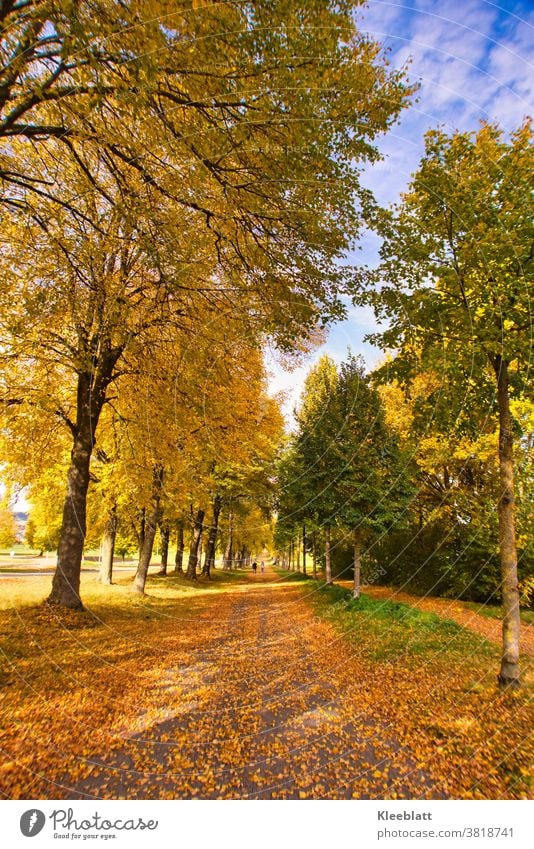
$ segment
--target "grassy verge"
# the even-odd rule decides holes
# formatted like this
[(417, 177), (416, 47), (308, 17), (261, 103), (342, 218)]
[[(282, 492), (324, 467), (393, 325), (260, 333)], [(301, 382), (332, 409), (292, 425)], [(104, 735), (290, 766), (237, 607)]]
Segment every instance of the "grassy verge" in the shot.
[[(460, 603), (465, 607), (487, 618), (502, 620), (503, 613), (502, 611), (502, 607), (497, 605), (484, 605), (481, 603), (462, 600)], [(520, 610), (521, 621), (527, 624), (534, 624), (534, 611), (522, 609)]]
[(532, 668), (523, 663), (523, 685), (520, 691), (498, 691), (496, 677), (500, 659), (500, 647), (455, 622), (392, 600), (381, 600), (364, 595), (356, 601), (349, 590), (338, 585), (328, 586), (323, 582), (308, 580), (304, 591), (306, 599), (320, 619), (331, 624), (350, 646), (361, 667), (361, 683), (378, 703), (387, 704), (385, 711), (391, 710), (391, 724), (411, 752), (426, 753), (421, 762), (435, 764), (438, 772), (452, 776), (445, 781), (453, 798), (471, 798), (471, 791), (465, 789), (470, 781), (474, 787), (473, 798), (529, 797), (532, 791), (532, 773), (529, 763), (532, 748), (529, 742), (532, 712)]
[[(132, 574), (117, 573), (111, 586), (103, 586), (97, 580), (95, 573), (82, 573), (80, 593), (85, 606), (99, 615), (108, 611), (120, 615), (127, 615), (129, 611), (135, 611), (139, 605), (169, 606), (182, 597), (208, 593), (221, 590), (242, 580), (244, 573), (239, 571), (226, 572), (216, 569), (209, 580), (199, 575), (197, 582), (189, 581), (183, 576), (172, 572), (165, 577), (149, 572), (146, 589), (147, 596), (139, 597), (131, 592)], [(47, 575), (28, 578), (12, 575), (0, 580), (0, 610), (33, 608), (41, 604), (49, 595), (51, 586), (51, 575)]]
[(475, 653), (478, 657), (497, 658), (498, 649), (479, 636), (452, 621), (396, 601), (375, 599), (364, 594), (358, 599), (353, 599), (350, 590), (339, 586), (327, 586), (322, 582), (309, 580), (308, 587), (313, 588), (310, 599), (316, 613), (329, 621), (357, 646), (361, 656), (373, 661), (388, 661), (401, 657), (409, 666), (420, 665), (422, 657), (440, 661), (440, 655), (448, 654), (448, 662), (453, 662), (455, 654), (461, 657)]

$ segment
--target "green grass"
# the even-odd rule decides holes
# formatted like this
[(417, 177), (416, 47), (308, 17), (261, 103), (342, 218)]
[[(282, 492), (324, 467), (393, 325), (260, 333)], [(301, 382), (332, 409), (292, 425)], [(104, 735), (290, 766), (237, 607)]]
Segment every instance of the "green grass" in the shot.
[[(462, 605), (488, 618), (501, 620), (503, 615), (501, 605), (484, 605), (483, 603), (460, 600)], [(522, 609), (520, 610), (521, 621), (530, 624), (534, 624), (534, 611), (530, 610)]]
[(445, 654), (460, 655), (464, 657), (473, 652), (479, 657), (486, 655), (491, 658), (499, 651), (482, 638), (452, 621), (395, 601), (374, 599), (364, 594), (358, 599), (353, 599), (350, 591), (337, 585), (327, 586), (322, 582), (309, 580), (309, 586), (313, 590), (309, 597), (316, 613), (333, 624), (338, 629), (353, 643), (358, 645), (359, 653), (373, 661), (389, 661), (403, 655), (408, 665), (420, 663), (422, 654), (431, 661)]
[(29, 547), (25, 544), (21, 543), (19, 543), (7, 548), (0, 548), (0, 556), (9, 558), (11, 556), (11, 552), (15, 552), (15, 557), (22, 556), (26, 556), (30, 557), (33, 556), (37, 557), (40, 553), (40, 549), (34, 549)]
[[(164, 610), (186, 596), (192, 596), (230, 589), (238, 582), (243, 580), (243, 572), (226, 572), (218, 569), (213, 572), (209, 580), (199, 574), (196, 582), (188, 580), (182, 575), (171, 572), (166, 576), (160, 576), (151, 571), (147, 577), (146, 596), (137, 596), (131, 592), (133, 573), (117, 572), (114, 576), (112, 586), (100, 585), (94, 573), (82, 572), (80, 593), (83, 603), (90, 609), (103, 613), (107, 608), (128, 615), (140, 604)], [(48, 574), (30, 578), (24, 578), (19, 575), (0, 580), (0, 610), (25, 609), (40, 605), (49, 595), (51, 586), (52, 576)]]
[(281, 578), (286, 582), (299, 582), (306, 581), (310, 579), (310, 575), (305, 575), (300, 572), (290, 572), (286, 570), (279, 568), (274, 568), (274, 572)]

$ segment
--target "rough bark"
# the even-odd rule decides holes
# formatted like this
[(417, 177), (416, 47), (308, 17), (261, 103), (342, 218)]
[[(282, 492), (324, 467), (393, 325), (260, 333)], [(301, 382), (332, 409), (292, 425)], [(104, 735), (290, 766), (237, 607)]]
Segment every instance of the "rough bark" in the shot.
[(330, 529), (331, 528), (326, 528), (325, 549), (325, 560), (326, 580), (327, 584), (332, 584), (331, 559)]
[(71, 461), (67, 476), (67, 491), (63, 508), (62, 525), (58, 549), (56, 570), (54, 574), (51, 593), (47, 602), (75, 609), (84, 609), (79, 594), (81, 566), (86, 529), (86, 504), (92, 446), (90, 441), (76, 439), (71, 454)]
[(212, 509), (212, 520), (210, 526), (206, 548), (206, 552), (204, 565), (202, 573), (209, 578), (212, 568), (215, 568), (215, 558), (218, 527), (219, 517), (222, 505), (222, 496), (216, 495), (213, 502)]
[(513, 454), (513, 435), (509, 401), (509, 393), (508, 362), (497, 355), (494, 364), (497, 381), (497, 393), (499, 416), (499, 457), (500, 491), (498, 505), (499, 539), (502, 587), (503, 623), (503, 654), (498, 679), (500, 687), (518, 687), (520, 678), (519, 661), (520, 616), (514, 510), (515, 509)]
[(159, 571), (159, 575), (167, 575), (168, 557), (170, 534), (170, 527), (167, 520), (162, 520), (159, 525), (161, 542), (161, 557), (160, 561), (161, 567)]
[(77, 381), (76, 421), (69, 424), (73, 438), (70, 463), (67, 475), (66, 497), (64, 501), (56, 568), (48, 602), (74, 609), (83, 609), (79, 592), (81, 567), (86, 530), (86, 511), (87, 493), (90, 476), (90, 461), (95, 442), (95, 433), (109, 384), (112, 378), (116, 362), (121, 353), (121, 348), (114, 349), (104, 340), (96, 336), (88, 344), (100, 353), (92, 356), (93, 367), (90, 371), (78, 373)]
[(152, 554), (154, 541), (157, 529), (161, 519), (161, 498), (163, 486), (163, 478), (164, 474), (162, 466), (154, 466), (153, 476), (152, 505), (145, 518), (145, 528), (143, 544), (140, 551), (138, 566), (132, 589), (135, 593), (144, 594), (148, 570)]
[(146, 519), (146, 509), (142, 508), (140, 512), (139, 525), (139, 529), (137, 532), (137, 536), (139, 549), (140, 552), (144, 544), (145, 539)]
[(224, 555), (223, 560), (223, 570), (231, 570), (233, 547), (233, 515), (234, 514), (230, 513), (228, 519), (228, 537), (227, 544)]
[(184, 537), (184, 528), (182, 520), (178, 520), (176, 524), (177, 545), (175, 557), (175, 572), (183, 574)]
[(202, 509), (198, 509), (195, 519), (190, 548), (188, 564), (186, 575), (187, 579), (196, 580), (197, 578), (197, 574), (198, 552), (203, 528), (204, 512)]
[(102, 546), (102, 557), (99, 574), (99, 579), (100, 583), (111, 586), (115, 543), (117, 528), (117, 508), (115, 504), (110, 509), (104, 531)]
[(361, 544), (359, 538), (356, 536), (354, 540), (354, 560), (353, 567), (354, 571), (353, 590), (353, 598), (357, 599), (360, 597), (361, 587)]

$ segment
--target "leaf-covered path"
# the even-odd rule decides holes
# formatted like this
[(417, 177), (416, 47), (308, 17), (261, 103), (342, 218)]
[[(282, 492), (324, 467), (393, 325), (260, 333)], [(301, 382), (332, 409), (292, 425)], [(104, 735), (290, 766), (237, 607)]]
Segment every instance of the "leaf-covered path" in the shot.
[(324, 597), (315, 584), (283, 579), (271, 572), (253, 577), (217, 576), (212, 585), (200, 583), (198, 589), (172, 589), (174, 579), (153, 579), (147, 599), (131, 602), (127, 585), (114, 588), (120, 595), (118, 608), (100, 607), (100, 589), (92, 612), (53, 621), (40, 607), (9, 615), (10, 644), (17, 642), (20, 653), (12, 658), (14, 673), (6, 678), (4, 705), (10, 720), (0, 741), (4, 756), (0, 773), (1, 792), (12, 798), (470, 798), (525, 797), (527, 790), (529, 713), (526, 695), (504, 696), (495, 689), (495, 656), (470, 657), (462, 640), (472, 638), (454, 626), (438, 633), (430, 622), (423, 652), (415, 622), (382, 620), (383, 636), (378, 639), (366, 614)]
[(104, 766), (72, 788), (84, 796), (149, 796), (153, 798), (332, 798), (445, 795), (428, 772), (402, 747), (389, 720), (361, 689), (359, 664), (330, 625), (317, 617), (302, 597), (302, 588), (280, 584), (272, 573), (249, 578), (247, 583), (231, 592), (218, 595), (197, 618), (181, 623), (183, 644), (179, 657), (167, 659), (167, 668), (147, 677), (147, 701), (123, 730), (124, 748), (102, 758)]

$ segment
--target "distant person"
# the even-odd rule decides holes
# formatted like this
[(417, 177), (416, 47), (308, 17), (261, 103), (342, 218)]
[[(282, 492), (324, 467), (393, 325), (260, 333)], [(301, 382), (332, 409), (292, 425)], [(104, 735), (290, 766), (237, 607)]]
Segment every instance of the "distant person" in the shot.
[(261, 573), (264, 573), (265, 569), (264, 561), (262, 561), (261, 564)]
[(257, 569), (257, 563), (254, 561), (252, 564), (252, 570), (254, 574), (256, 573)]

